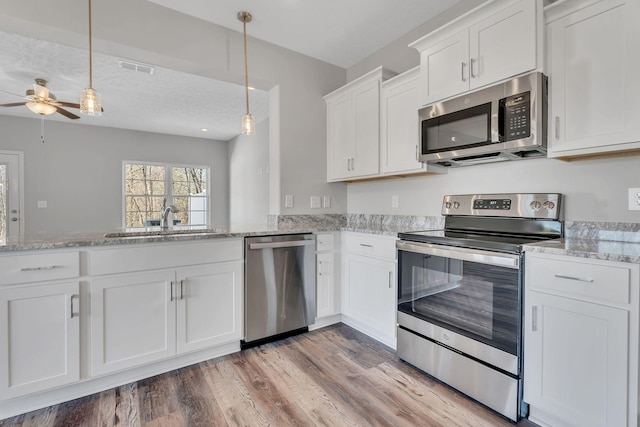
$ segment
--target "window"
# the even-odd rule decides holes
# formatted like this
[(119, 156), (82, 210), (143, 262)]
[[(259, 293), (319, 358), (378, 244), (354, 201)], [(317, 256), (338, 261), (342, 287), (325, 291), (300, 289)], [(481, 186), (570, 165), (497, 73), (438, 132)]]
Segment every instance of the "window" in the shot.
[(208, 226), (208, 168), (193, 166), (177, 166), (162, 164), (124, 162), (124, 228), (134, 228), (159, 226), (163, 206), (175, 205), (180, 211), (173, 214), (173, 225), (180, 226)]

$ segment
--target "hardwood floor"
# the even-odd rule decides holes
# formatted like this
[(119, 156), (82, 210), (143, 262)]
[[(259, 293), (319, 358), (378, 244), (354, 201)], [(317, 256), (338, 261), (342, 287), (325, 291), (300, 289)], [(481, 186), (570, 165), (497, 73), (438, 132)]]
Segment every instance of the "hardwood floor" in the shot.
[(511, 423), (400, 361), (393, 351), (345, 325), (340, 324), (181, 369), (79, 399), (0, 421), (1, 427), (144, 426), (148, 427), (275, 426), (461, 426), (486, 427), (511, 426)]

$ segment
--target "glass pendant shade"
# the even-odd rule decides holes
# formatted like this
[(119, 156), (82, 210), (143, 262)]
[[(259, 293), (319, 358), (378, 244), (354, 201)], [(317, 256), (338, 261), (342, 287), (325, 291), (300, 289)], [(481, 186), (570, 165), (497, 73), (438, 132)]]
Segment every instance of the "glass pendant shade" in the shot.
[(100, 116), (102, 112), (101, 101), (101, 95), (96, 91), (92, 88), (87, 88), (82, 91), (81, 95), (80, 104), (80, 113), (91, 116)]
[(33, 112), (42, 115), (50, 115), (56, 112), (57, 108), (54, 106), (46, 103), (40, 102), (29, 102), (25, 105)]
[(242, 135), (254, 135), (255, 133), (255, 120), (252, 114), (245, 114), (242, 119)]

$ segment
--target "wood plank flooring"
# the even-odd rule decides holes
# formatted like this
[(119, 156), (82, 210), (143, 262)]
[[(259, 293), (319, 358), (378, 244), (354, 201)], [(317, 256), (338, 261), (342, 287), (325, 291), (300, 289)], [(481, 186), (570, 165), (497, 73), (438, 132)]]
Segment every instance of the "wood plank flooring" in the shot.
[(0, 421), (1, 427), (143, 426), (147, 427), (276, 426), (437, 426), (448, 427), (459, 426), (488, 427), (511, 426), (511, 423), (400, 361), (393, 351), (345, 325), (340, 324), (174, 371), (79, 399)]

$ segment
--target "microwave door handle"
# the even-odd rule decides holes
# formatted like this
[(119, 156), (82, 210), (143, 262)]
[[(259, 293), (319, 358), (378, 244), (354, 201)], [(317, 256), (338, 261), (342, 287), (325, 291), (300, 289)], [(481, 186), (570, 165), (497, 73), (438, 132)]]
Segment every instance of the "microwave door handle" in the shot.
[(504, 98), (499, 100), (498, 115), (498, 124), (499, 142), (505, 142), (506, 140), (506, 98)]

